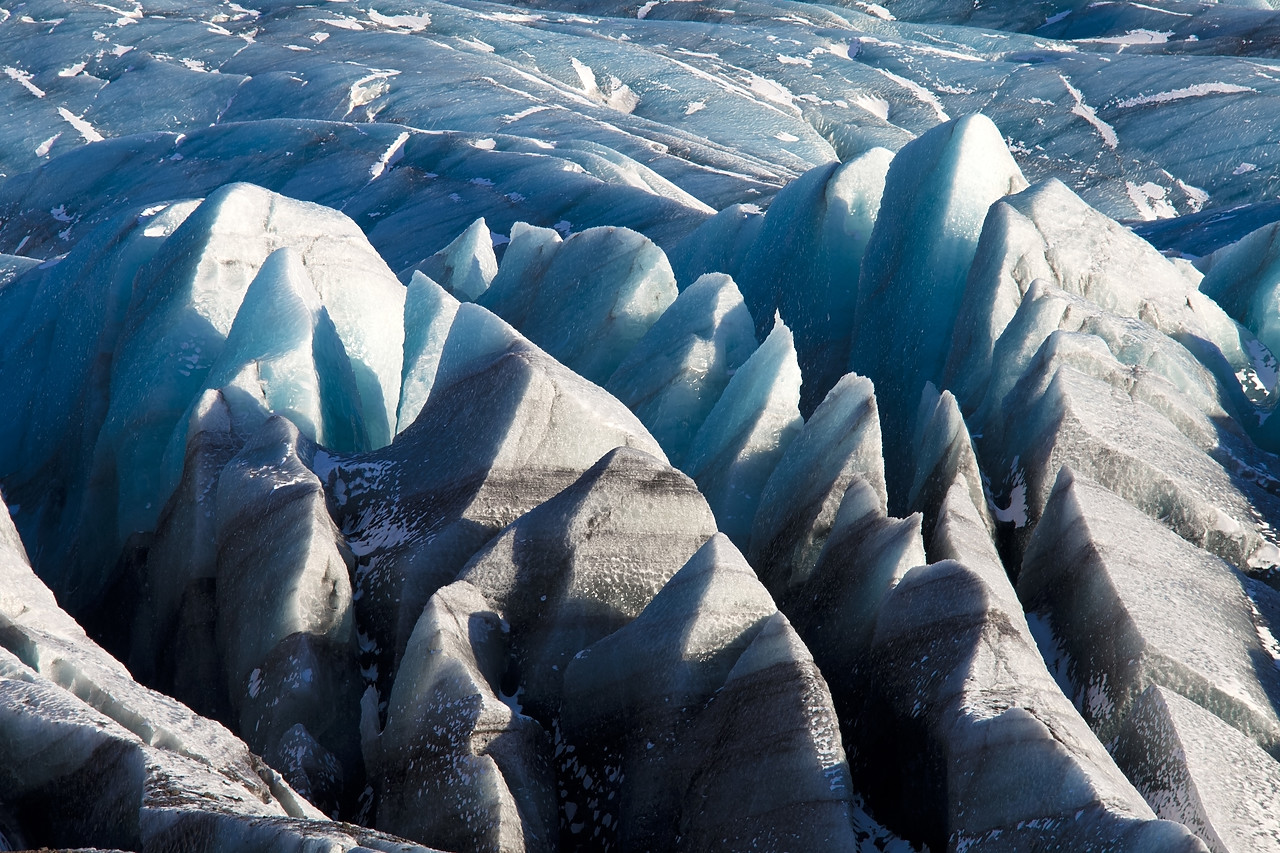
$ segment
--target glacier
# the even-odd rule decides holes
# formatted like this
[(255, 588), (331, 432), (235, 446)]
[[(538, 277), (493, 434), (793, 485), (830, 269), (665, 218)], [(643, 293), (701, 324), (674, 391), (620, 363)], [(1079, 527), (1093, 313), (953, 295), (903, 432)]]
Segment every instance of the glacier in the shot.
[(1280, 202), (1272, 128), (1280, 111), (1280, 3), (1269, 0), (982, 1), (374, 0), (304, 4), (281, 0), (0, 1), (0, 685), (0, 850), (622, 852), (1280, 851)]

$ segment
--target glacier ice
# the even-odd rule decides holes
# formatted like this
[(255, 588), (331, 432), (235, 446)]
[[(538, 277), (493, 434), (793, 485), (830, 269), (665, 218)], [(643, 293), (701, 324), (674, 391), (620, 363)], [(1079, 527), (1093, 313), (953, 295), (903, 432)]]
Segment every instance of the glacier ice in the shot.
[(624, 228), (596, 228), (578, 232), (561, 241), (553, 232), (529, 229), (517, 231), (491, 284), (476, 301), (513, 325), (552, 356), (590, 381), (603, 384), (678, 294), (675, 279), (664, 253), (645, 236)]
[(792, 588), (808, 580), (833, 529), (841, 503), (853, 480), (860, 480), (876, 493), (882, 509), (886, 502), (880, 428), (875, 393), (870, 380), (848, 373), (834, 386), (785, 450), (764, 486), (751, 528), (749, 558), (758, 575), (774, 594), (784, 599)]
[[(885, 458), (892, 505), (904, 501), (896, 492), (909, 489), (908, 440), (913, 428), (914, 402), (926, 382), (940, 383), (967, 275), (989, 205), (1027, 185), (995, 125), (980, 114), (940, 125), (908, 144), (895, 156), (886, 176), (881, 208), (868, 241), (857, 286), (856, 312), (859, 331), (852, 340), (850, 366), (872, 380), (879, 390), (881, 418), (885, 427)], [(910, 342), (906, 359), (896, 342)]]
[(721, 273), (707, 273), (685, 288), (642, 337), (610, 377), (604, 388), (629, 407), (654, 436), (674, 464), (682, 464), (692, 441), (731, 379), (757, 348), (753, 320), (733, 279)]
[(498, 262), (493, 249), (493, 237), (482, 216), (474, 222), (451, 243), (412, 269), (425, 275), (435, 281), (460, 300), (475, 302), (487, 289), (498, 272)]
[(1280, 842), (1272, 818), (1280, 792), (1280, 771), (1275, 760), (1246, 737), (1210, 713), (1171, 690), (1152, 684), (1136, 699), (1112, 748), (1119, 762), (1160, 816), (1190, 826), (1214, 853), (1242, 850), (1264, 851), (1276, 849)]
[(1160, 684), (1203, 706), (1274, 754), (1280, 747), (1280, 723), (1274, 701), (1280, 694), (1280, 674), (1263, 647), (1258, 624), (1267, 628), (1247, 594), (1240, 574), (1228, 564), (1192, 546), (1109, 491), (1064, 468), (1024, 557), (1017, 590), (1029, 611), (1045, 615), (1072, 662), (1068, 669), (1082, 712), (1105, 740), (1115, 736), (1139, 694), (1150, 684)]
[(749, 540), (751, 526), (765, 486), (786, 449), (804, 425), (799, 410), (801, 377), (791, 332), (778, 317), (767, 338), (737, 370), (695, 434), (683, 466), (706, 496), (720, 529), (742, 549)]
[(404, 319), (405, 344), (396, 430), (397, 435), (410, 425), (418, 416), (434, 383), (443, 348), (460, 303), (436, 282), (416, 270), (407, 285)]
[(1278, 13), (1261, 0), (1079, 4), (886, 0), (876, 3), (465, 2), (330, 4), (30, 0), (0, 13), (0, 401), (1, 548), (0, 609), (0, 847), (89, 845), (139, 849), (769, 849), (1254, 849), (1276, 834), (1267, 799), (1275, 759), (1280, 561), (1280, 390), (1270, 317)]

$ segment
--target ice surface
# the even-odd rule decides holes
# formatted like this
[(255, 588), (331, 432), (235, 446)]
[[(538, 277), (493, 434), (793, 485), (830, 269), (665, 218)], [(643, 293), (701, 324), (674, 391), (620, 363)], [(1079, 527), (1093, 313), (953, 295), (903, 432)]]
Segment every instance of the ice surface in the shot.
[[(517, 519), (474, 556), (457, 576), (480, 590), (510, 629), (510, 648), (519, 677), (522, 705), (539, 720), (550, 720), (560, 709), (564, 672), (575, 654), (635, 618), (670, 578), (715, 532), (714, 518), (692, 481), (660, 460), (636, 450), (622, 447), (609, 453), (562, 492)], [(613, 507), (627, 507), (626, 513), (616, 513)]]
[(283, 737), (299, 723), (353, 776), (357, 759), (355, 736), (360, 687), (356, 664), (356, 643), (350, 572), (353, 559), (329, 516), (321, 483), (307, 466), (314, 452), (290, 420), (277, 416), (267, 421), (226, 465), (218, 481), (216, 520), (215, 630), (222, 673), (235, 717), (254, 749), (262, 755), (281, 750)]
[(795, 334), (798, 359), (806, 380), (802, 392), (801, 412), (809, 415), (844, 372), (834, 354), (848, 351), (853, 328), (860, 266), (880, 205), (892, 154), (883, 148), (875, 148), (843, 164), (831, 164), (814, 169), (787, 185), (773, 200), (750, 247), (737, 260), (734, 270), (761, 335), (767, 331), (769, 319), (777, 310)]
[(633, 411), (660, 444), (673, 464), (682, 464), (693, 439), (731, 379), (757, 348), (752, 318), (732, 277), (708, 272), (684, 290), (649, 329), (606, 382), (605, 388)]
[(842, 498), (855, 478), (862, 481), (876, 493), (882, 509), (887, 502), (876, 399), (870, 380), (849, 373), (836, 384), (784, 452), (764, 487), (751, 529), (749, 560), (765, 584), (779, 599), (785, 599), (795, 586), (807, 582), (833, 529)]
[(1007, 579), (980, 574), (956, 562), (947, 561), (910, 570), (886, 598), (878, 616), (871, 651), (878, 694), (863, 717), (867, 726), (855, 735), (868, 754), (858, 756), (872, 774), (883, 768), (892, 776), (871, 783), (894, 795), (888, 808), (923, 807), (912, 818), (914, 836), (936, 849), (1023, 850), (1045, 844), (1071, 849), (1204, 850), (1189, 830), (1175, 823), (1156, 822), (1150, 809), (1121, 773), (1045, 669), (1017, 602), (997, 587), (1010, 588)]
[(1280, 799), (1280, 765), (1250, 739), (1174, 691), (1152, 684), (1136, 700), (1112, 748), (1117, 760), (1161, 817), (1188, 825), (1216, 853), (1232, 851), (1266, 851), (1280, 849), (1280, 839), (1273, 817)]
[(380, 790), (378, 824), (381, 828), (452, 850), (501, 851), (542, 851), (555, 849), (555, 803), (549, 766), (550, 740), (537, 723), (501, 702), (490, 685), (502, 678), (505, 638), (500, 617), (492, 611), (479, 591), (464, 581), (445, 587), (430, 598), (411, 636), (387, 712), (387, 724), (378, 737), (377, 777)]
[(363, 455), (325, 457), (322, 480), (333, 501), (335, 519), (358, 560), (354, 585), (358, 620), (367, 625), (380, 682), (386, 684), (429, 596), (454, 579), (461, 568), (499, 530), (570, 484), (615, 446), (634, 447), (665, 461), (656, 441), (621, 403), (539, 350), (493, 314), (474, 304), (462, 304), (443, 347), (433, 389), (417, 419), (389, 447)]
[[(1240, 447), (1225, 429), (1220, 433), (1180, 396), (1175, 387), (1155, 373), (1128, 369), (1115, 360), (1100, 337), (1057, 330), (1044, 341), (1021, 381), (1005, 399), (1004, 466), (1008, 466), (1007, 493), (1021, 492), (1029, 524), (1034, 524), (1047, 500), (1060, 467), (1065, 464), (1117, 493), (1188, 540), (1243, 568), (1270, 565), (1274, 547), (1267, 524), (1258, 520), (1271, 516), (1274, 499), (1263, 481), (1248, 475), (1249, 465), (1231, 449)], [(1182, 425), (1199, 422), (1200, 430), (1187, 430), (1208, 447), (1191, 438), (1165, 412), (1181, 416)]]
[[(1272, 696), (1245, 688), (1275, 673), (1280, 500), (1277, 363), (1269, 345), (1270, 230), (1202, 258), (1274, 220), (1277, 17), (1260, 3), (885, 0), (881, 3), (452, 2), (303, 5), (29, 0), (0, 14), (0, 359), (0, 481), (36, 569), (80, 627), (25, 582), (0, 586), (8, 617), (0, 692), (14, 700), (0, 749), (50, 748), (0, 769), (0, 846), (114, 845), (134, 849), (397, 849), (400, 841), (280, 814), (317, 814), (221, 728), (140, 687), (76, 628), (127, 660), (137, 678), (231, 727), (325, 813), (400, 829), (452, 849), (904, 849), (927, 838), (932, 848), (1175, 849), (1190, 836), (1146, 812), (1055, 689), (1131, 635), (1123, 618), (1074, 646), (1036, 613), (1037, 656), (1008, 580), (1061, 512), (1043, 513), (1059, 469), (1067, 463), (1132, 503), (1089, 523), (1132, 549), (1154, 536), (1193, 570), (1179, 587), (1193, 649), (1138, 631), (1182, 652), (1177, 675), (1212, 651), (1226, 707), (1274, 717)], [(1167, 612), (1158, 594), (1113, 583), (1109, 594), (1138, 615)], [(742, 593), (739, 613), (695, 594), (700, 582)], [(1157, 586), (1182, 576), (1159, 561), (1139, 579)]]
[(490, 285), (498, 270), (498, 262), (493, 249), (493, 237), (483, 217), (476, 220), (450, 244), (416, 266), (416, 270), (435, 281), (461, 301), (476, 301)]
[[(903, 147), (888, 169), (881, 208), (863, 258), (857, 296), (858, 331), (852, 342), (851, 367), (876, 383), (885, 438), (885, 461), (892, 506), (903, 503), (910, 473), (908, 440), (913, 428), (914, 404), (925, 382), (940, 383), (969, 268), (989, 206), (1007, 194), (1025, 189), (1026, 182), (993, 123), (979, 114), (941, 125)], [(911, 348), (904, 355), (899, 343), (908, 341)]]
[(1064, 468), (1024, 558), (1017, 590), (1028, 611), (1045, 615), (1073, 662), (1068, 670), (1081, 710), (1104, 741), (1116, 735), (1137, 696), (1152, 683), (1167, 687), (1194, 701), (1249, 736), (1273, 754), (1280, 748), (1280, 722), (1274, 705), (1280, 693), (1280, 674), (1260, 642), (1256, 611), (1242, 585), (1242, 576), (1227, 564), (1189, 544), (1112, 493)]
[(537, 230), (517, 231), (495, 279), (477, 300), (512, 325), (562, 363), (589, 380), (603, 385), (677, 295), (676, 281), (664, 253), (646, 237), (624, 228), (595, 228), (573, 234), (562, 243)]
[(402, 372), (400, 403), (397, 413), (397, 435), (409, 426), (419, 414), (434, 383), (445, 341), (460, 303), (433, 280), (415, 270), (407, 287), (404, 321), (405, 337), (404, 364)]
[(695, 435), (683, 466), (698, 484), (716, 516), (717, 526), (741, 548), (748, 543), (752, 523), (766, 483), (788, 446), (804, 426), (799, 410), (801, 375), (790, 330), (778, 317), (768, 337), (737, 371)]

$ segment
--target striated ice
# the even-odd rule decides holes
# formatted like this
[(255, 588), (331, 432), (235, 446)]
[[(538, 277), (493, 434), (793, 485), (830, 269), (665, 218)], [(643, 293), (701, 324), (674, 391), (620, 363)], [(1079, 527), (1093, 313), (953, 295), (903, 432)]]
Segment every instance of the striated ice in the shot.
[(355, 630), (350, 573), (352, 557), (329, 516), (321, 483), (307, 466), (314, 452), (290, 420), (278, 416), (270, 418), (225, 466), (217, 484), (215, 605), (218, 657), (233, 713), (254, 749), (262, 754), (279, 751), (282, 738), (298, 723), (349, 768), (356, 762), (355, 735), (359, 693), (355, 654)]
[[(858, 331), (852, 342), (851, 368), (876, 383), (885, 437), (885, 462), (892, 507), (903, 502), (909, 479), (908, 443), (912, 428), (913, 404), (926, 381), (941, 382), (965, 282), (989, 205), (1012, 192), (1023, 190), (1027, 184), (994, 124), (981, 114), (942, 124), (905, 146), (894, 158), (887, 174), (882, 204), (862, 262), (857, 299)], [(913, 343), (906, 359), (900, 347), (905, 340)]]
[(1041, 848), (1146, 851), (1203, 851), (1203, 847), (1185, 826), (1156, 820), (1150, 809), (1119, 770), (1045, 668), (1007, 579), (950, 560), (910, 570), (887, 596), (879, 612), (871, 650), (875, 696), (854, 731), (869, 778), (870, 794), (890, 797), (884, 807), (903, 811), (899, 819), (912, 825), (912, 837), (936, 849), (1024, 850)]
[(683, 467), (693, 477), (716, 515), (717, 526), (741, 548), (748, 543), (753, 520), (768, 478), (804, 424), (799, 412), (801, 377), (790, 329), (777, 317), (774, 326), (765, 341), (735, 373), (693, 439)]
[(848, 352), (853, 329), (860, 265), (880, 207), (885, 180), (893, 155), (885, 149), (875, 148), (843, 164), (831, 164), (814, 169), (787, 185), (772, 201), (752, 245), (740, 258), (736, 272), (748, 307), (757, 321), (757, 333), (767, 332), (769, 318), (777, 311), (794, 332), (800, 367), (806, 379), (802, 391), (801, 412), (809, 415), (844, 372), (834, 354)]
[(545, 239), (542, 233), (530, 230), (515, 233), (497, 277), (478, 300), (558, 360), (590, 381), (603, 384), (678, 294), (675, 279), (664, 252), (644, 236), (624, 228), (597, 228), (575, 233), (562, 242)]
[(655, 322), (605, 384), (606, 389), (629, 407), (658, 441), (673, 464), (682, 465), (692, 440), (733, 376), (740, 369), (757, 347), (752, 319), (735, 284), (728, 275), (708, 273), (686, 288)]
[[(689, 478), (648, 454), (625, 447), (613, 450), (559, 494), (519, 518), (481, 549), (457, 576), (479, 590), (509, 627), (511, 652), (519, 679), (522, 705), (528, 713), (545, 722), (559, 712), (565, 670), (576, 653), (635, 618), (663, 586), (715, 531), (715, 523), (705, 501)], [(626, 513), (614, 512), (615, 505), (628, 508)]]
[(636, 418), (614, 398), (549, 357), (497, 317), (475, 304), (460, 305), (443, 348), (433, 389), (417, 419), (388, 447), (368, 454), (329, 457), (322, 478), (334, 502), (334, 517), (358, 560), (353, 587), (358, 620), (367, 625), (375, 646), (380, 679), (389, 679), (424, 604), (434, 591), (453, 580), (466, 561), (507, 524), (569, 485), (612, 448), (630, 446), (665, 460), (660, 448)]
[(374, 764), (380, 799), (377, 820), (379, 828), (450, 850), (533, 853), (554, 850), (556, 834), (555, 800), (550, 771), (551, 740), (535, 721), (515, 712), (498, 698), (493, 687), (502, 677), (506, 639), (500, 621), (479, 591), (464, 581), (448, 585), (431, 597), (414, 627), (387, 709), (386, 725), (376, 739)]
[(442, 288), (439, 284), (416, 270), (407, 286), (404, 320), (405, 346), (396, 432), (400, 433), (415, 420), (426, 400), (435, 381), (441, 355), (450, 327), (459, 308), (459, 301)]
[(1137, 696), (1151, 684), (1160, 684), (1196, 702), (1274, 753), (1280, 750), (1280, 722), (1274, 704), (1280, 693), (1280, 670), (1270, 664), (1257, 665), (1266, 656), (1257, 629), (1258, 616), (1244, 589), (1242, 576), (1226, 563), (1189, 544), (1112, 493), (1064, 467), (1024, 557), (1017, 590), (1028, 611), (1044, 615), (1073, 662), (1067, 670), (1083, 713), (1104, 740), (1116, 735)]
[(768, 589), (781, 600), (785, 600), (795, 588), (808, 580), (832, 530), (842, 498), (855, 479), (866, 483), (878, 495), (882, 509), (887, 502), (876, 397), (870, 381), (855, 374), (847, 374), (834, 386), (785, 450), (764, 487), (751, 529), (749, 559)]
[(1111, 748), (1117, 761), (1161, 817), (1183, 823), (1203, 839), (1213, 853), (1232, 853), (1236, 851), (1272, 851), (1280, 849), (1280, 833), (1274, 825), (1274, 816), (1280, 805), (1280, 763), (1235, 729), (1175, 692), (1153, 683), (1137, 698)]

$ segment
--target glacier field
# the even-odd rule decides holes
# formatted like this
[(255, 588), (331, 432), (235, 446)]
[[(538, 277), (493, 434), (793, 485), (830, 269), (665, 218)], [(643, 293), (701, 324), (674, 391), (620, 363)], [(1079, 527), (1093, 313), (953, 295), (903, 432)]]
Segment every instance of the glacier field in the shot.
[(1280, 853), (1280, 416), (1280, 0), (314, 0), (0, 0), (0, 653), (0, 850), (538, 853)]

